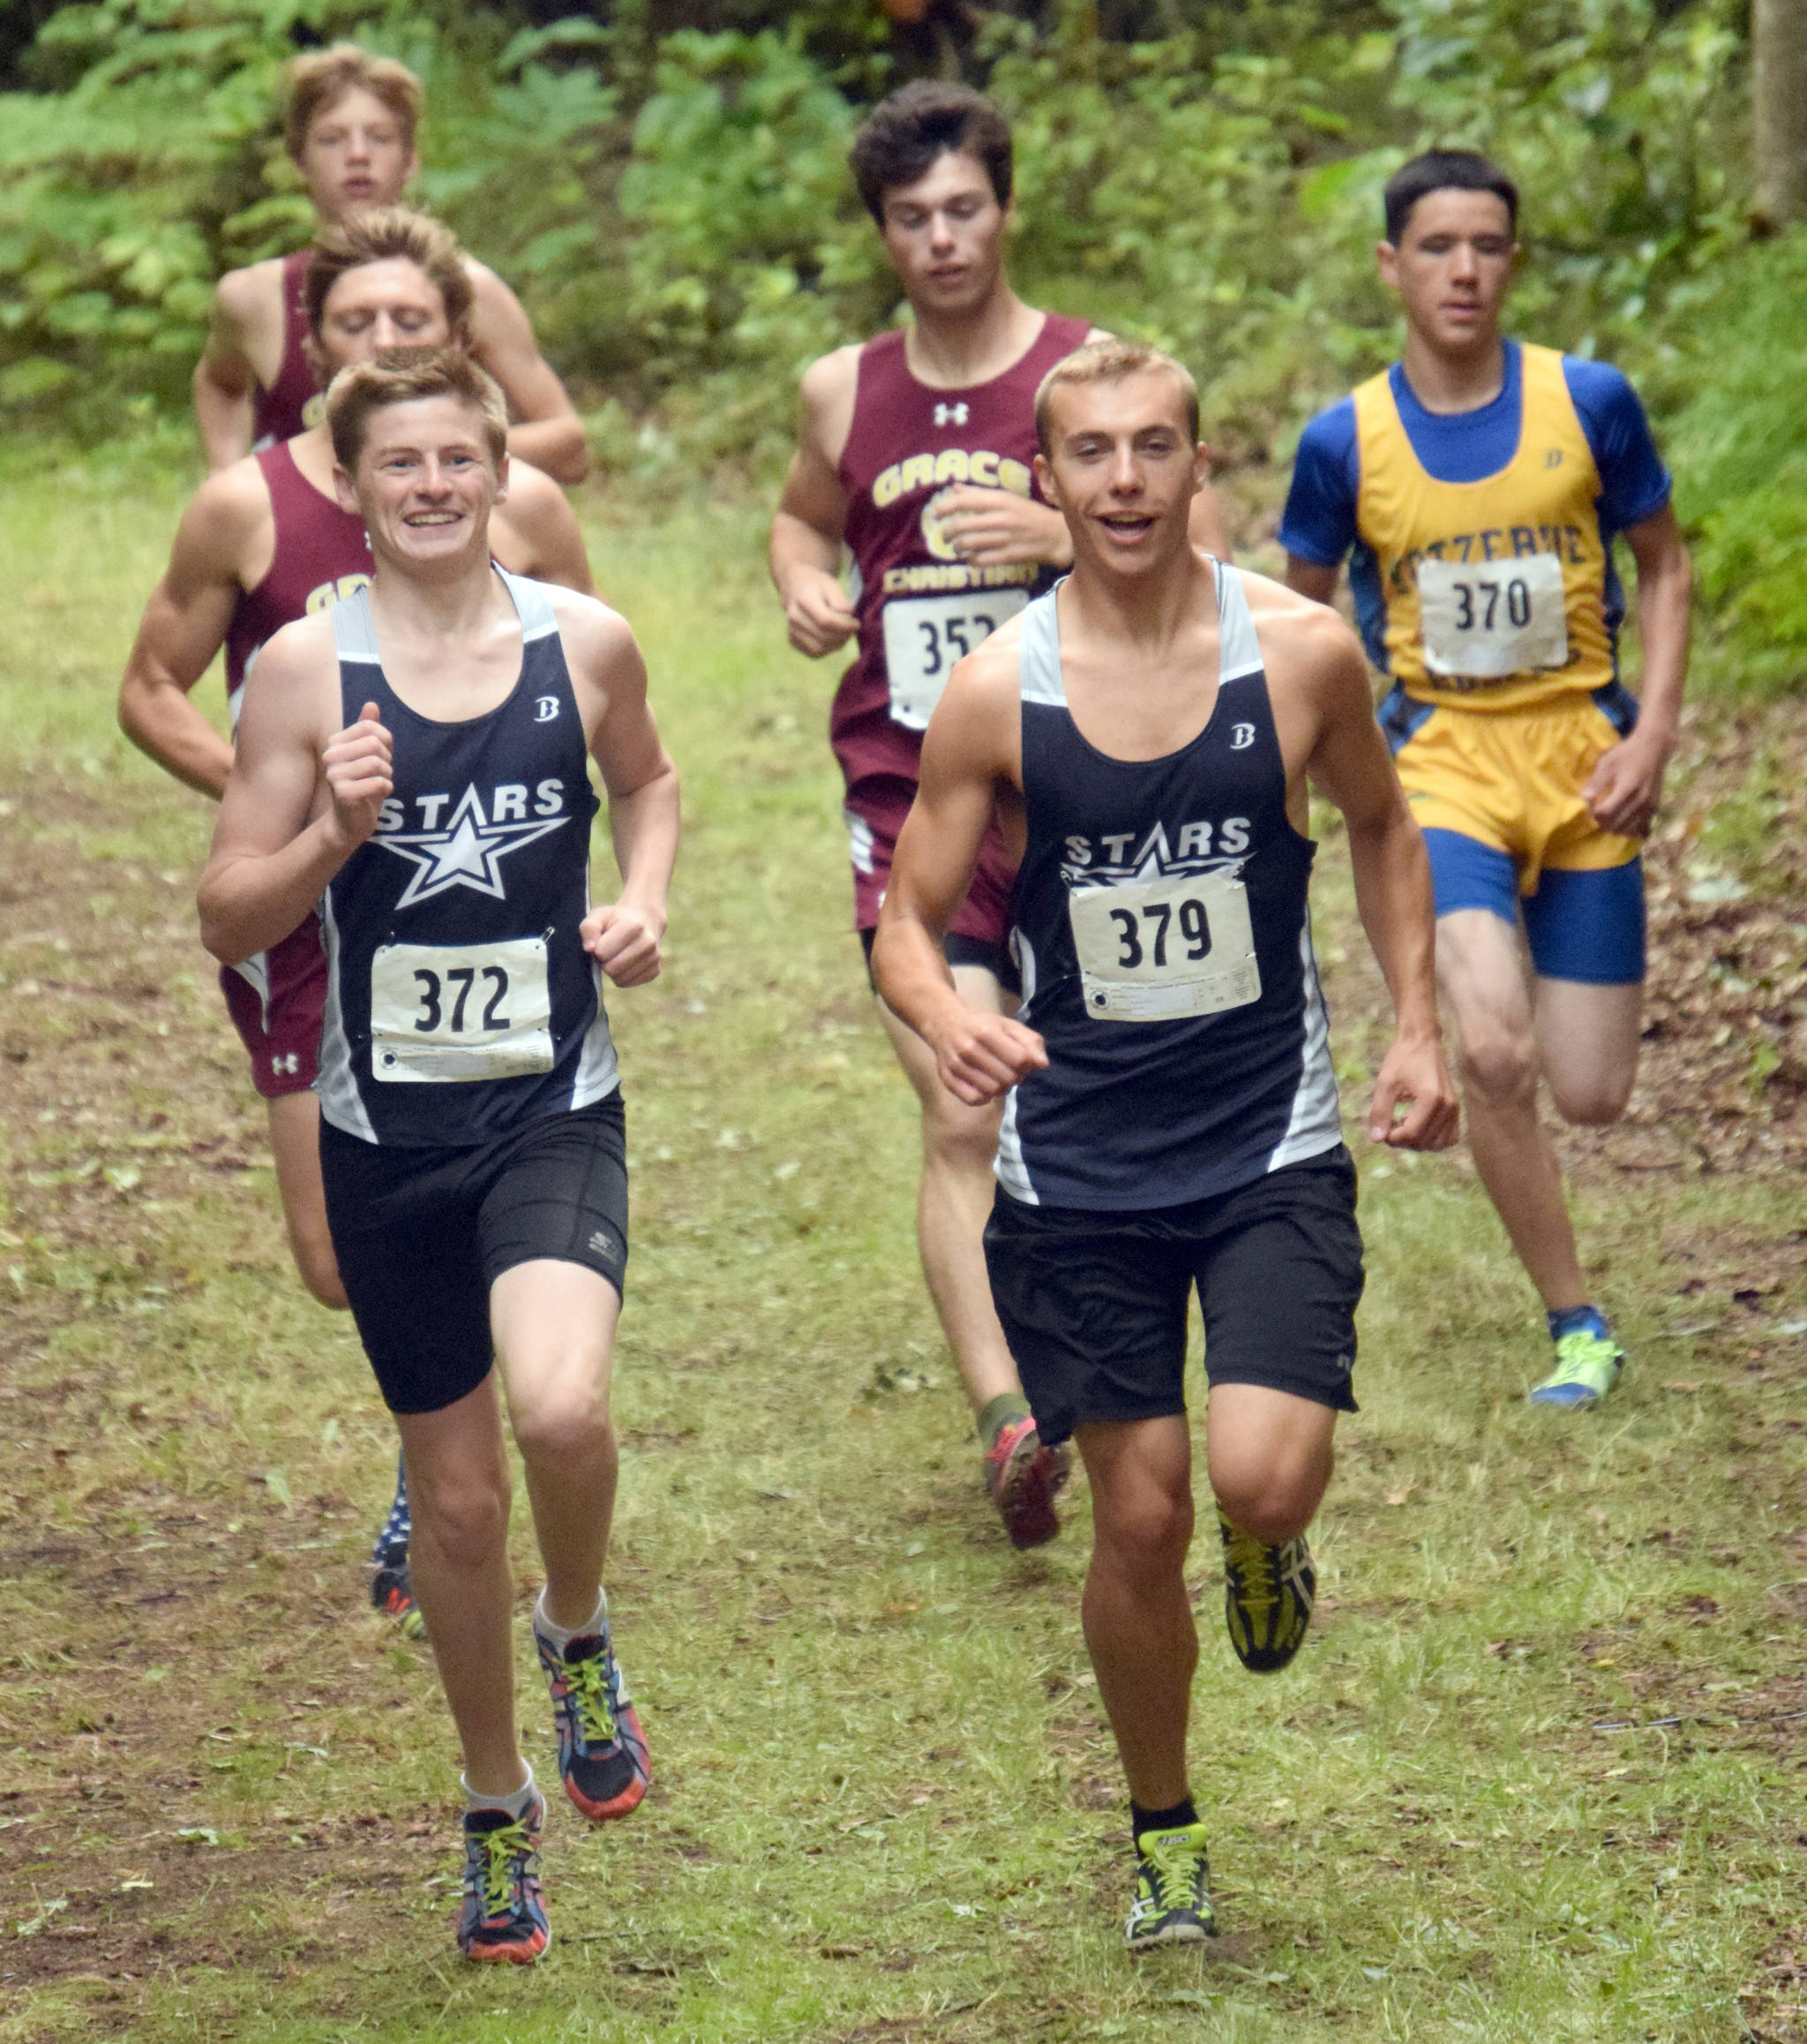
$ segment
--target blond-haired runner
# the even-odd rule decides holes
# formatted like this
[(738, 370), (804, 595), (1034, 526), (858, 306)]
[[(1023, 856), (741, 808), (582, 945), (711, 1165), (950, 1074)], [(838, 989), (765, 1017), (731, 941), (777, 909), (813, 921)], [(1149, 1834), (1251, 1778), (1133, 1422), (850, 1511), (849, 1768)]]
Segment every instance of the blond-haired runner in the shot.
[[(499, 570), (491, 556), (490, 515), (506, 485), (506, 411), (497, 387), (461, 354), (403, 371), (364, 364), (341, 373), (328, 395), (338, 497), (367, 525), (375, 564), (371, 584), (269, 641), (247, 686), (236, 755), (199, 898), (203, 940), (227, 964), (275, 943), (323, 898), (330, 976), (320, 1072), (321, 1160), (334, 1248), (360, 1335), (401, 1436), (414, 1497), (414, 1580), (463, 1752), (465, 1882), (457, 1942), (471, 1959), (530, 1962), (550, 1935), (537, 1875), (544, 1802), (520, 1752), (514, 1712), (508, 1475), (494, 1361), (505, 1387), (546, 1574), (532, 1629), (551, 1688), (566, 1794), (593, 1822), (626, 1815), (648, 1785), (647, 1745), (613, 1650), (602, 1584), (619, 1464), (609, 1407), (611, 1353), (628, 1253), (625, 1123), (600, 979), (635, 987), (656, 976), (679, 829), (678, 783), (648, 706), (643, 662), (626, 622), (595, 599)], [(621, 891), (603, 906), (589, 900), (592, 760), (604, 782)]]
[[(217, 283), (207, 342), (192, 379), (196, 417), (210, 468), (221, 470), (252, 452), (292, 438), (320, 421), (322, 392), (308, 348), (304, 285), (310, 252), (304, 249), (223, 274)], [(419, 167), (416, 136), (424, 111), (424, 94), (416, 76), (399, 62), (342, 42), (293, 58), (285, 70), (284, 138), (322, 228), (341, 224), (371, 208), (394, 206)], [(542, 357), (525, 312), (510, 287), (484, 265), (464, 256), (472, 292), (469, 346), (503, 387), (511, 410), (510, 449), (565, 485), (581, 481), (589, 464), (581, 425), (557, 374)]]
[[(1083, 319), (1037, 312), (1011, 289), (1003, 256), (1014, 218), (1011, 131), (993, 103), (963, 85), (917, 80), (881, 102), (858, 133), (849, 156), (857, 183), (911, 306), (911, 325), (819, 359), (803, 377), (798, 447), (771, 533), (770, 564), (794, 646), (816, 658), (858, 641), (831, 710), (831, 740), (844, 778), (857, 929), (869, 954), (897, 834), (914, 795), (922, 730), (954, 665), (988, 633), (1017, 612), (1072, 556), (1064, 524), (1035, 488), (1033, 395), (1047, 368), (1098, 331)], [(923, 1154), (917, 1229), (926, 1282), (977, 1419), (989, 1492), (1014, 1544), (1024, 1548), (1053, 1537), (1067, 1459), (1043, 1446), (988, 1295), (980, 1243), (997, 1133), (996, 1104), (959, 1101), (939, 1085), (926, 1046), (881, 1004), (883, 1024), (921, 1104)], [(1015, 975), (1006, 951), (1009, 874), (1001, 842), (992, 834), (945, 936), (945, 952), (963, 1000), (992, 1014), (1012, 1003)], [(1221, 552), (1222, 537), (1208, 485), (1196, 499), (1194, 538)], [(844, 551), (852, 556), (852, 593), (839, 582)]]
[[(1183, 1377), (1189, 1295), (1198, 1292), (1205, 1326), (1210, 1477), (1225, 1547), (1226, 1622), (1236, 1654), (1255, 1672), (1285, 1666), (1305, 1639), (1316, 1584), (1305, 1535), (1329, 1481), (1337, 1413), (1349, 1409), (1363, 1258), (1308, 926), (1308, 778), (1344, 813), (1359, 906), (1398, 1018), (1368, 1112), (1369, 1138), (1405, 1148), (1445, 1147), (1457, 1135), (1457, 1101), (1437, 1038), (1429, 875), (1423, 848), (1375, 725), (1360, 647), (1333, 614), (1192, 549), (1186, 521), (1203, 471), (1192, 379), (1154, 350), (1107, 341), (1068, 357), (1040, 388), (1038, 478), (1072, 533), (1073, 573), (957, 666), (925, 736), (918, 797), (899, 840), (874, 957), (881, 995), (931, 1047), (941, 1084), (963, 1102), (1006, 1101), (986, 1248), (995, 1304), (1046, 1440), (1076, 1439), (1091, 1484), (1096, 1541), (1082, 1602), (1085, 1637), (1128, 1779), (1137, 1861), (1130, 1948), (1203, 1937), (1214, 1928), (1204, 1833), (1188, 1783), (1187, 1726), (1197, 1642), (1184, 1570), (1195, 1520)], [(959, 998), (940, 946), (995, 811), (1017, 869), (1012, 915), (1024, 995), (1016, 1019), (978, 1011)]]

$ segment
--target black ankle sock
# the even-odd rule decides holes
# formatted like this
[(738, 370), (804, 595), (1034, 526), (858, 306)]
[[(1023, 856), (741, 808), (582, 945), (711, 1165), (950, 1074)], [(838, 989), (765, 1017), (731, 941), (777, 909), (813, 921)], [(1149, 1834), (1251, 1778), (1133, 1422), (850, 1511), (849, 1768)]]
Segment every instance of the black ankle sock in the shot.
[(1198, 1822), (1193, 1800), (1189, 1795), (1171, 1807), (1157, 1810), (1147, 1809), (1131, 1800), (1132, 1835), (1136, 1840), (1147, 1832), (1175, 1830)]

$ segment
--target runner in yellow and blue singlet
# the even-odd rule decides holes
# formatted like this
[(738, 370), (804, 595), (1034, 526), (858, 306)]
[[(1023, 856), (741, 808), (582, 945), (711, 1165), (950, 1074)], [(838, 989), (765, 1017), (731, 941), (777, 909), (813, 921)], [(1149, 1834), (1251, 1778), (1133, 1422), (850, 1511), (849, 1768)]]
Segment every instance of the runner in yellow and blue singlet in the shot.
[[(1516, 259), (1517, 191), (1497, 168), (1470, 152), (1435, 152), (1406, 166), (1389, 184), (1381, 272), (1403, 300), (1408, 329), (1404, 359), (1313, 420), (1302, 437), (1281, 531), (1292, 587), (1327, 601), (1345, 555), (1367, 651), (1392, 685), (1380, 709), (1401, 779), (1430, 850), (1436, 896), (1440, 979), (1458, 1026), (1472, 1146), (1482, 1177), (1548, 1311), (1557, 1367), (1531, 1395), (1558, 1405), (1592, 1404), (1615, 1383), (1624, 1356), (1582, 1280), (1554, 1152), (1537, 1124), (1539, 1074), (1567, 1120), (1598, 1124), (1618, 1117), (1635, 1077), (1646, 960), (1641, 849), (1673, 747), (1687, 649), (1688, 561), (1670, 507), (1670, 485), (1634, 390), (1617, 369), (1501, 336), (1499, 317)], [(1623, 534), (1636, 562), (1644, 653), (1641, 702), (1620, 680), (1616, 643), (1626, 605), (1611, 551)]]

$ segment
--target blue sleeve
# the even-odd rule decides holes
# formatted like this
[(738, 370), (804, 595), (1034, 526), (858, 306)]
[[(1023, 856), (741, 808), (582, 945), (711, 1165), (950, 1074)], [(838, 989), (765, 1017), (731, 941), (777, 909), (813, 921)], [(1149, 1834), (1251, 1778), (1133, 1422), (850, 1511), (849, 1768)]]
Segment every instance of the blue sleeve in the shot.
[(1610, 364), (1564, 356), (1563, 375), (1601, 477), (1601, 519), (1608, 537), (1635, 525), (1661, 510), (1670, 500), (1671, 479), (1658, 454), (1641, 402), (1623, 373)]
[(1351, 397), (1312, 418), (1300, 439), (1290, 489), (1279, 530), (1279, 542), (1287, 552), (1322, 567), (1337, 567), (1357, 540), (1356, 510), (1359, 485), (1359, 462), (1354, 406)]

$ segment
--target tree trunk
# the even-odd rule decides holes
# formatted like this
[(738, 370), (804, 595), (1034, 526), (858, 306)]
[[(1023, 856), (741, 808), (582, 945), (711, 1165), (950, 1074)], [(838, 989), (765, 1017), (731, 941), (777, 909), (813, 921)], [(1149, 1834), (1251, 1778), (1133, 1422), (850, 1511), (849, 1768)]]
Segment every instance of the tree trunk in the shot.
[(1758, 231), (1772, 232), (1807, 217), (1807, 0), (1753, 0), (1751, 19), (1754, 179), (1753, 222)]

